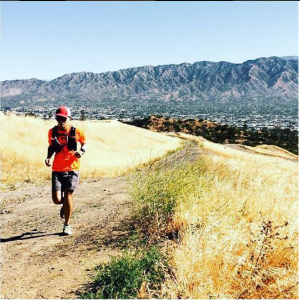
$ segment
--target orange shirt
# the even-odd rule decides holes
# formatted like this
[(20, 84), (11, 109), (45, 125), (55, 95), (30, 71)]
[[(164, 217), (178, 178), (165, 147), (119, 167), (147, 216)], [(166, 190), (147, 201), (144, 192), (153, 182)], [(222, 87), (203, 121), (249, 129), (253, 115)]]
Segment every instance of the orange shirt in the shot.
[[(62, 172), (66, 171), (79, 170), (80, 164), (80, 159), (78, 158), (74, 155), (75, 151), (71, 150), (68, 149), (67, 144), (67, 140), (65, 136), (58, 135), (58, 139), (59, 143), (64, 144), (63, 148), (59, 153), (55, 153), (54, 162), (53, 160), (52, 170), (55, 171)], [(80, 129), (76, 128), (75, 134), (76, 140), (76, 142), (81, 142), (79, 143), (84, 144), (86, 140), (84, 132)], [(48, 140), (50, 146), (52, 143), (51, 139), (52, 135), (52, 128), (51, 128), (48, 133)], [(65, 133), (69, 134), (71, 128), (70, 124), (66, 132), (64, 131), (60, 131), (58, 128), (58, 132), (59, 134), (63, 134)], [(78, 150), (80, 149), (79, 147)]]

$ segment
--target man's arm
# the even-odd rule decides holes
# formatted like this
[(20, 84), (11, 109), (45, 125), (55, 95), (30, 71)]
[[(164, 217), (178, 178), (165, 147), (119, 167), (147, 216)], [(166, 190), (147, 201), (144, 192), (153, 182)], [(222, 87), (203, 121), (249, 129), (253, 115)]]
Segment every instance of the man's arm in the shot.
[(85, 135), (83, 131), (79, 129), (75, 129), (78, 130), (79, 137), (79, 141), (81, 145), (81, 146), (80, 150), (75, 152), (75, 156), (78, 158), (80, 158), (83, 154), (84, 156), (84, 154), (86, 150), (86, 140)]
[(46, 166), (50, 167), (51, 166), (50, 161), (51, 158), (55, 151), (54, 152), (54, 147), (51, 145), (49, 145), (47, 155), (47, 159), (46, 157), (45, 162)]
[(84, 144), (81, 144), (81, 148), (80, 151), (84, 153), (86, 150), (86, 143), (82, 143)]
[(83, 154), (84, 156), (84, 154), (86, 150), (86, 145), (87, 144), (83, 143), (82, 142), (80, 150), (75, 152), (75, 156), (78, 158), (80, 158)]

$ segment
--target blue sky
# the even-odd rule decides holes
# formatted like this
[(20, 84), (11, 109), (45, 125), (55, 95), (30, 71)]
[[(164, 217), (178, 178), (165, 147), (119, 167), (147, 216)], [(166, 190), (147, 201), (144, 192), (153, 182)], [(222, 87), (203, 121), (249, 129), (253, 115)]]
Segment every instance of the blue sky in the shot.
[(111, 1), (105, 2), (89, 1), (67, 2), (43, 1), (37, 2), (1, 1), (1, 80), (37, 78), (42, 79), (53, 79), (68, 73), (86, 71), (97, 73), (147, 65), (179, 64), (184, 62), (191, 63), (198, 61), (226, 61), (237, 63), (260, 57), (298, 55), (298, 2), (271, 1), (253, 2), (234, 1), (210, 2), (203, 1), (191, 2)]

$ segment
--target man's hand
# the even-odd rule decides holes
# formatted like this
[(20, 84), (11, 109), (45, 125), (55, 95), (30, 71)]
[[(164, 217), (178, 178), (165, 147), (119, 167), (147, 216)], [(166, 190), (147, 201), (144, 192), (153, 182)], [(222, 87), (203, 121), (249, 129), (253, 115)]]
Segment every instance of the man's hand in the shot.
[(77, 158), (81, 158), (81, 156), (82, 156), (80, 152), (76, 151), (74, 154)]
[(80, 150), (75, 152), (74, 154), (77, 158), (81, 158), (82, 156), (83, 154), (84, 156), (85, 150), (86, 149), (81, 148)]
[(49, 145), (48, 148), (47, 156), (46, 156), (47, 158), (45, 159), (45, 163), (47, 167), (50, 167), (51, 166), (50, 161), (51, 158), (55, 151), (54, 152), (54, 147), (51, 145)]
[(51, 166), (50, 162), (50, 158), (47, 158), (45, 161), (46, 166), (49, 167)]

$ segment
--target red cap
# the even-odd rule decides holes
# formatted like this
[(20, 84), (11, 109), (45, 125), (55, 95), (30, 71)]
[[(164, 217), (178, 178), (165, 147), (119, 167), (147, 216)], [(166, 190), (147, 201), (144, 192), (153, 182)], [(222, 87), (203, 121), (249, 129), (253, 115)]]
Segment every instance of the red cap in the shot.
[(56, 112), (55, 116), (59, 116), (66, 117), (66, 118), (71, 116), (71, 113), (69, 108), (65, 106), (61, 106), (63, 107), (59, 107), (56, 111)]

